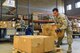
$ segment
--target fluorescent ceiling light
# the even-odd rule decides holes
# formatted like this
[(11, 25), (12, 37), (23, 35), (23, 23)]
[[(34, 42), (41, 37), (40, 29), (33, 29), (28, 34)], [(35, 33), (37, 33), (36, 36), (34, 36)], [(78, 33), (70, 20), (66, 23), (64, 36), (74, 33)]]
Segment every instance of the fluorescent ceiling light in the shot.
[(15, 7), (15, 0), (6, 0), (3, 4), (3, 6), (11, 7)]

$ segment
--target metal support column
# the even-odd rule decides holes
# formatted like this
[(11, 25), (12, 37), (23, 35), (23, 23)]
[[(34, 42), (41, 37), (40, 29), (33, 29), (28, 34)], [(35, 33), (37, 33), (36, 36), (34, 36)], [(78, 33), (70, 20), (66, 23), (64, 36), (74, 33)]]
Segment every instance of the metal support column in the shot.
[(56, 0), (56, 8), (58, 8), (58, 0)]
[(2, 0), (1, 1), (1, 21), (2, 19)]
[(30, 25), (30, 0), (28, 0), (27, 7), (29, 8), (27, 8), (28, 20), (28, 25)]
[[(28, 5), (27, 3), (28, 7), (28, 11), (27, 9), (28, 13), (28, 17), (29, 21), (28, 20), (28, 25), (31, 25), (32, 30), (34, 31), (33, 22), (33, 14), (30, 13), (30, 0), (28, 0)], [(32, 34), (33, 34), (33, 33), (32, 32)]]
[(18, 0), (15, 0), (16, 8), (16, 21), (17, 23), (18, 13)]
[(65, 15), (66, 14), (67, 16), (66, 11), (66, 0), (63, 0), (64, 4)]

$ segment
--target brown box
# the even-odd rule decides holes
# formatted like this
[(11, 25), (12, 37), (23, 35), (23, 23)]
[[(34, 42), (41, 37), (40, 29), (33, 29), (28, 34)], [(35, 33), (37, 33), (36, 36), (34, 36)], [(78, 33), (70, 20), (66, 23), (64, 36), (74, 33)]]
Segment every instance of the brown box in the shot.
[(44, 52), (47, 52), (55, 50), (55, 46), (53, 37), (51, 36), (39, 36), (39, 37), (44, 39)]
[[(14, 45), (14, 48), (18, 47), (19, 50), (23, 51), (28, 53), (37, 53), (38, 52), (38, 53), (43, 53), (43, 41), (45, 40), (43, 38), (35, 37), (34, 36), (20, 36), (19, 39), (18, 43), (14, 43), (14, 44), (17, 44), (17, 46)], [(17, 41), (15, 39), (17, 39), (17, 37), (14, 37), (14, 42)], [(19, 46), (19, 47), (18, 46)]]
[(2, 24), (0, 20), (0, 29)]
[[(31, 36), (25, 37), (26, 36), (22, 37), (23, 41), (22, 47), (23, 47), (23, 52), (24, 51), (28, 52), (29, 53), (38, 53), (36, 52), (40, 53), (43, 53), (43, 40), (44, 42), (43, 38), (35, 37), (34, 36), (30, 37)], [(24, 47), (23, 46), (23, 44), (25, 44)], [(22, 49), (22, 48), (21, 48), (21, 49)]]
[(19, 36), (14, 36), (14, 43), (13, 44), (15, 49), (19, 49), (19, 40), (20, 40)]
[(45, 24), (43, 24), (42, 27), (42, 34), (46, 36), (50, 36), (53, 37), (54, 40), (57, 40), (58, 38), (57, 33), (54, 31), (57, 29), (57, 25)]
[(5, 23), (7, 24), (7, 28), (11, 28), (11, 23), (12, 22), (8, 21)]
[(44, 43), (45, 48), (44, 46), (45, 49), (44, 52), (52, 51), (55, 50), (55, 46), (53, 38), (49, 37), (47, 38), (45, 38)]
[[(55, 49), (55, 45), (52, 37), (46, 36), (18, 36), (16, 37), (15, 35), (14, 40), (14, 48), (16, 48), (17, 50), (17, 48), (22, 51), (29, 53), (38, 53), (36, 52), (41, 53), (42, 53), (50, 51), (53, 51)], [(17, 42), (17, 43), (16, 44), (16, 42)]]
[(0, 28), (7, 28), (7, 21), (0, 21)]
[(16, 22), (8, 21), (0, 21), (0, 28), (13, 28), (16, 26), (13, 27), (13, 22), (15, 26), (15, 23)]

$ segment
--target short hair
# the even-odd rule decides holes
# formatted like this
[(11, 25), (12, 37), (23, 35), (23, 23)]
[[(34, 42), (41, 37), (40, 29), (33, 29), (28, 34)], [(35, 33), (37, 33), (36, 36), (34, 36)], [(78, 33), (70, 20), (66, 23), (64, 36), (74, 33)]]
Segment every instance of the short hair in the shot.
[(58, 12), (58, 8), (55, 8), (52, 10), (53, 12), (56, 11)]

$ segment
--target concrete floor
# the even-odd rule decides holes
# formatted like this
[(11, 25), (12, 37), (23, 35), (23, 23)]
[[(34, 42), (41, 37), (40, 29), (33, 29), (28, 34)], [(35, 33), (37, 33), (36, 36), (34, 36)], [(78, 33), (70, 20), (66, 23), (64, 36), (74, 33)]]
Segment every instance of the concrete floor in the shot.
[[(13, 45), (10, 43), (0, 43), (0, 53), (12, 53)], [(72, 46), (72, 53), (80, 53), (80, 39), (78, 38), (76, 39), (74, 39)], [(62, 45), (61, 47), (63, 51), (63, 53), (66, 53), (67, 49), (67, 44), (66, 45)], [(65, 40), (65, 41), (62, 42), (67, 43), (67, 41)]]
[(0, 53), (12, 53), (12, 51), (13, 47), (11, 43), (0, 43)]
[[(73, 40), (72, 49), (72, 53), (80, 53), (80, 38), (77, 38)], [(66, 53), (68, 48), (68, 47), (67, 43), (66, 45), (62, 45), (61, 47), (63, 51), (63, 53)], [(66, 42), (68, 41), (64, 41), (62, 42)]]

